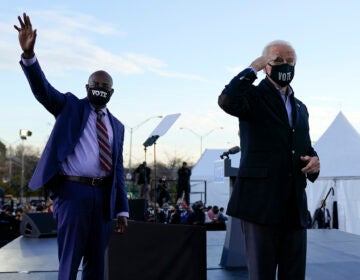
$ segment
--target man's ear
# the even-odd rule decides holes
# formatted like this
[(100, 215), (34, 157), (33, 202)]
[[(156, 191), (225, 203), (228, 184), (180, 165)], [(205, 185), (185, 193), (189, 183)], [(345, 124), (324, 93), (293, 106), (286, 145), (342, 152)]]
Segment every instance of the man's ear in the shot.
[(113, 87), (110, 92), (110, 98), (114, 92), (114, 91)]
[(87, 92), (89, 89), (89, 85), (87, 84), (85, 86)]

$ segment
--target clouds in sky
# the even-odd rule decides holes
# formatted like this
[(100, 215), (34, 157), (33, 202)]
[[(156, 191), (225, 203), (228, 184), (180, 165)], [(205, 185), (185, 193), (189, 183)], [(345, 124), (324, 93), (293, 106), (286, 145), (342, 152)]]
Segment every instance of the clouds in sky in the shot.
[[(163, 60), (143, 54), (131, 52), (121, 47), (121, 41), (126, 39), (126, 32), (122, 30), (118, 27), (98, 19), (93, 15), (83, 14), (61, 9), (59, 10), (37, 10), (29, 13), (32, 21), (33, 28), (38, 30), (38, 36), (36, 46), (42, 61), (45, 61), (48, 69), (48, 73), (61, 75), (70, 69), (87, 72), (87, 73), (99, 68), (106, 69), (110, 72), (131, 75), (142, 74), (148, 72), (164, 77), (200, 81), (207, 81), (201, 75), (177, 72), (169, 69), (170, 67)], [(0, 23), (0, 31), (6, 34), (6, 41), (1, 43), (0, 51), (5, 54), (6, 58), (0, 66), (3, 69), (15, 69), (14, 60), (14, 46), (18, 47), (17, 43), (14, 39), (15, 30), (10, 27), (5, 23)], [(119, 47), (106, 45), (108, 41), (112, 44), (119, 44)], [(18, 24), (15, 17), (14, 24)]]
[[(222, 111), (217, 105), (217, 97), (230, 80), (260, 55), (264, 44), (276, 38), (284, 38), (293, 44), (299, 56), (296, 72), (296, 77), (292, 83), (297, 97), (307, 105), (309, 111), (312, 140), (316, 141), (330, 124), (340, 110), (359, 131), (360, 113), (357, 113), (360, 100), (353, 83), (358, 77), (357, 59), (358, 37), (354, 35), (359, 18), (356, 13), (358, 6), (357, 2), (349, 5), (327, 4), (325, 8), (323, 4), (307, 1), (312, 6), (310, 13), (303, 3), (291, 3), (285, 7), (282, 1), (265, 3), (260, 12), (257, 4), (252, 1), (235, 1), (225, 4), (221, 2), (209, 5), (204, 1), (189, 3), (178, 1), (170, 4), (166, 1), (140, 4), (133, 1), (106, 1), (102, 4), (76, 1), (56, 3), (41, 0), (30, 3), (26, 1), (4, 2), (4, 12), (0, 14), (0, 52), (2, 56), (0, 66), (5, 91), (11, 92), (6, 98), (6, 107), (3, 114), (12, 119), (16, 125), (34, 130), (33, 141), (44, 131), (39, 141), (43, 142), (48, 128), (41, 123), (47, 118), (51, 118), (46, 111), (37, 110), (29, 88), (18, 64), (21, 51), (13, 25), (18, 24), (16, 16), (24, 9), (30, 15), (33, 25), (38, 31), (36, 53), (49, 80), (60, 91), (70, 91), (80, 97), (84, 94), (84, 87), (88, 74), (98, 69), (104, 69), (113, 75), (117, 93), (108, 108), (126, 124), (137, 123), (155, 114), (164, 115), (172, 113), (182, 113), (167, 137), (170, 146), (188, 153), (195, 146), (195, 156), (198, 150), (195, 136), (185, 131), (180, 131), (178, 127), (189, 127), (201, 135), (216, 127), (223, 126), (225, 130), (212, 132), (205, 140), (207, 147), (222, 147), (235, 144), (238, 120)], [(140, 128), (133, 140), (146, 138), (154, 122)], [(9, 128), (2, 126), (2, 138), (18, 138), (17, 131), (12, 131), (13, 123)], [(270, 25), (266, 25), (258, 18), (265, 18), (272, 14)], [(265, 76), (261, 70), (254, 84), (258, 84)], [(183, 143), (182, 137), (189, 139), (189, 144)], [(16, 115), (13, 108), (23, 113)]]

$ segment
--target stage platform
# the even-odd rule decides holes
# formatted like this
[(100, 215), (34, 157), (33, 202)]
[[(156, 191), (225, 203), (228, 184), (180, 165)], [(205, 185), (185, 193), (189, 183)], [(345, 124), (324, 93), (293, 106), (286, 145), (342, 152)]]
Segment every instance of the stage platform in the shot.
[[(308, 247), (306, 280), (325, 280), (360, 279), (360, 236), (347, 233), (336, 230), (308, 230)], [(21, 236), (0, 249), (0, 279), (13, 280), (56, 280), (58, 263), (57, 259), (56, 238), (26, 238)], [(207, 231), (207, 280), (236, 280), (248, 279), (246, 268), (230, 269), (225, 269), (219, 265), (222, 253), (225, 236), (226, 231)], [(79, 270), (78, 279), (81, 279), (81, 272)], [(146, 272), (144, 272), (144, 279), (146, 279)]]

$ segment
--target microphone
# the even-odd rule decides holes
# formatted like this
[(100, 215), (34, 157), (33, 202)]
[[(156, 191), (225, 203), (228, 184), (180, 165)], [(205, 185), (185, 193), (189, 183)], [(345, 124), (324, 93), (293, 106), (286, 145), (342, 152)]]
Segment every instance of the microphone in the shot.
[(229, 158), (230, 153), (231, 154), (235, 154), (239, 152), (240, 152), (240, 147), (238, 146), (236, 146), (231, 148), (227, 151), (222, 153), (224, 154), (220, 155), (220, 158), (223, 159), (225, 157)]

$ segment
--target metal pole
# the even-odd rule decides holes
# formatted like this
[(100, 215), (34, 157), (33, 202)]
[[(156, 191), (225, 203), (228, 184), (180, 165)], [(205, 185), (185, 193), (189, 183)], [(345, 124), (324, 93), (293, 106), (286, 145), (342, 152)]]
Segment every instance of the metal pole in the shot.
[(161, 115), (157, 116), (153, 116), (146, 119), (137, 125), (133, 127), (125, 126), (130, 129), (130, 139), (129, 156), (129, 163), (128, 170), (129, 168), (129, 173), (131, 176), (131, 171), (132, 149), (132, 142), (133, 134), (134, 130), (138, 128), (150, 120), (156, 118), (162, 118), (162, 116)]
[(130, 143), (129, 158), (129, 162), (128, 171), (131, 176), (131, 166), (132, 150), (132, 140), (133, 132), (133, 128), (130, 128)]
[(12, 172), (12, 149), (10, 145), (9, 148), (9, 156), (8, 154), (9, 160), (9, 188), (11, 188)]
[(22, 140), (22, 149), (21, 166), (21, 177), (20, 194), (20, 204), (22, 204), (23, 199), (24, 183), (24, 150), (25, 152), (24, 145), (24, 140)]
[(19, 134), (22, 141), (22, 150), (21, 169), (21, 177), (20, 196), (20, 205), (23, 201), (24, 191), (24, 168), (24, 157), (25, 149), (24, 140), (28, 139), (26, 138), (32, 135), (32, 132), (29, 130), (24, 129), (20, 129)]

